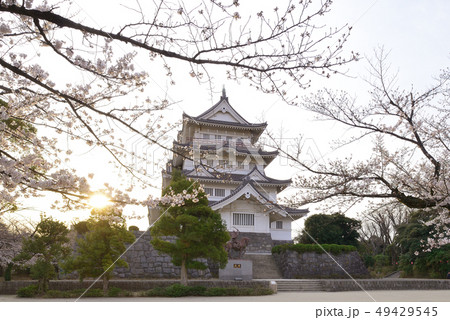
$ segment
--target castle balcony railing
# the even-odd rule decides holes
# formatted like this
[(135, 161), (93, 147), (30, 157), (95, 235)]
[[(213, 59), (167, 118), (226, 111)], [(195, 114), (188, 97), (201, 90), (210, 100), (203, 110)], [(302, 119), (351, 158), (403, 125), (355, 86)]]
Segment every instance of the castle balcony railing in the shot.
[(234, 139), (214, 139), (196, 138), (186, 139), (186, 143), (190, 145), (196, 144), (205, 146), (206, 145), (221, 147), (228, 147), (228, 146), (244, 148), (252, 149), (259, 148), (259, 145), (255, 145), (251, 144), (250, 140)]

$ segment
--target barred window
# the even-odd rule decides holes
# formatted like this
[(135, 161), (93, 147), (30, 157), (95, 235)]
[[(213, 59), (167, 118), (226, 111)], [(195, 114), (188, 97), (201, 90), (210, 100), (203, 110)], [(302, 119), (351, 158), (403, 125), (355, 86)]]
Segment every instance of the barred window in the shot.
[(283, 221), (276, 221), (276, 229), (283, 229)]
[(203, 134), (203, 139), (205, 139), (209, 140), (210, 138), (210, 134)]
[(207, 160), (207, 164), (209, 167), (213, 167), (214, 163), (214, 161), (212, 160)]
[(228, 168), (229, 166), (229, 161), (227, 160), (219, 160), (219, 166), (222, 168)]
[(215, 196), (220, 197), (224, 197), (225, 195), (225, 189), (220, 189), (216, 188), (215, 191)]
[(212, 188), (204, 188), (206, 194), (211, 195), (209, 196), (213, 196), (213, 193), (214, 189)]
[(254, 214), (237, 213), (233, 213), (233, 225), (237, 225), (252, 226), (254, 225)]

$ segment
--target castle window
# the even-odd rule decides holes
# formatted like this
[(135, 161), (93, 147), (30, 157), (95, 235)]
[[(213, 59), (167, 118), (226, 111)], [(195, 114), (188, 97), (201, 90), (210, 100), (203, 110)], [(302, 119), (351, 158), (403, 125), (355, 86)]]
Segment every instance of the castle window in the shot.
[(217, 140), (221, 140), (222, 138), (222, 136), (220, 135), (215, 135), (215, 139)]
[(237, 168), (240, 169), (244, 169), (244, 163), (242, 161), (238, 161), (237, 164)]
[(219, 166), (222, 168), (228, 168), (229, 166), (229, 161), (227, 160), (219, 160)]
[(283, 229), (283, 221), (276, 221), (276, 229)]
[(214, 163), (214, 161), (212, 160), (207, 160), (207, 166), (212, 167), (213, 167)]
[(203, 139), (207, 139), (208, 141), (210, 139), (210, 135), (208, 134), (203, 134)]
[(225, 189), (221, 189), (217, 188), (215, 190), (215, 196), (220, 197), (225, 197)]
[(238, 213), (233, 213), (233, 225), (253, 226), (254, 226), (254, 214)]
[(214, 190), (213, 188), (204, 188), (206, 194), (211, 195), (209, 196), (213, 196)]
[(226, 136), (226, 140), (228, 141), (232, 140), (232, 137), (230, 136)]

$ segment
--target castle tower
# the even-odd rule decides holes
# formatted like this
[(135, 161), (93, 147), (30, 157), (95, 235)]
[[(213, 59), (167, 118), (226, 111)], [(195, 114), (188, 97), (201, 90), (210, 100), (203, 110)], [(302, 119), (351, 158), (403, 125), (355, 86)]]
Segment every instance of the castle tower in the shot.
[[(183, 125), (174, 144), (174, 155), (163, 174), (163, 188), (169, 184), (173, 168), (178, 168), (188, 177), (199, 181), (204, 187), (205, 191), (209, 196), (209, 203), (213, 210), (218, 210), (230, 231), (237, 229), (242, 233), (262, 236), (277, 241), (292, 241), (291, 226), (293, 220), (301, 218), (308, 213), (308, 209), (294, 209), (277, 204), (277, 194), (290, 185), (291, 180), (279, 180), (266, 176), (265, 169), (278, 155), (278, 151), (265, 151), (258, 146), (258, 140), (268, 123), (251, 123), (244, 119), (231, 105), (224, 88), (220, 101), (197, 117), (183, 114)], [(150, 210), (150, 224), (159, 216), (159, 210)]]

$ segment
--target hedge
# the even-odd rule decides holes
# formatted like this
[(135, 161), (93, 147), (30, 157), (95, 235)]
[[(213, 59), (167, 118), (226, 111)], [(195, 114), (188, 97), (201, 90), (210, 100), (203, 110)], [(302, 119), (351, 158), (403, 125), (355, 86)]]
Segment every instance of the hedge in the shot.
[[(179, 284), (174, 284), (168, 287), (158, 287), (148, 290), (134, 293), (114, 287), (110, 288), (106, 296), (111, 297), (128, 297), (132, 296), (139, 297), (172, 297), (195, 296), (251, 296), (270, 295), (274, 293), (271, 289), (262, 287), (246, 288), (228, 287), (230, 288), (214, 287), (208, 288), (201, 286), (186, 286)], [(66, 291), (52, 290), (48, 291), (44, 294), (38, 296), (37, 285), (31, 285), (20, 289), (16, 292), (19, 297), (30, 298), (34, 297), (49, 298), (78, 298), (82, 295), (85, 297), (106, 297), (101, 289), (90, 289), (86, 293), (84, 289), (78, 289)]]
[(294, 252), (302, 253), (309, 252), (324, 253), (324, 250), (332, 254), (336, 255), (347, 252), (352, 252), (357, 250), (355, 246), (349, 245), (325, 244), (318, 245), (316, 244), (292, 244), (286, 243), (288, 244), (277, 245), (272, 248), (272, 253), (281, 253), (287, 250), (296, 251)]

